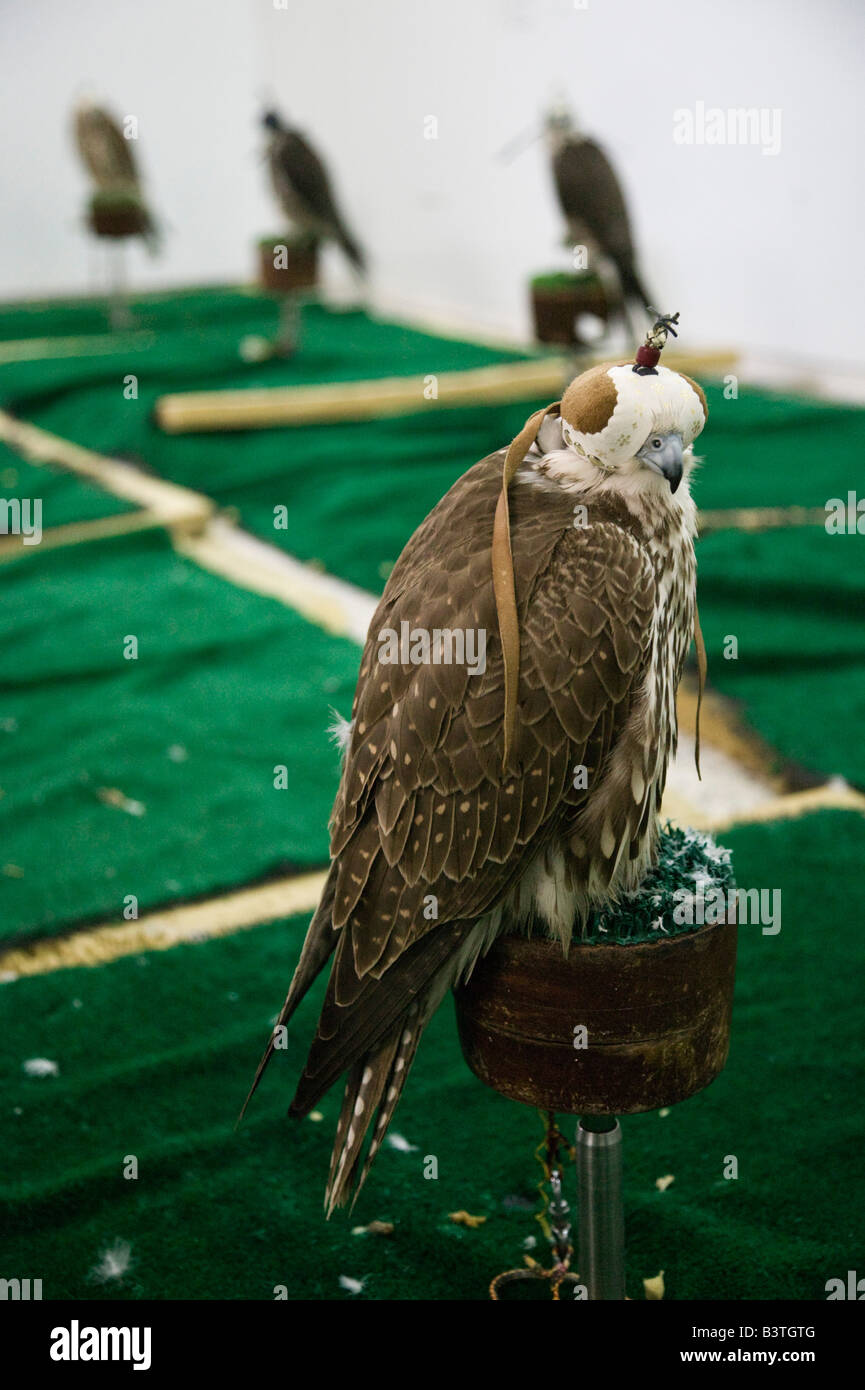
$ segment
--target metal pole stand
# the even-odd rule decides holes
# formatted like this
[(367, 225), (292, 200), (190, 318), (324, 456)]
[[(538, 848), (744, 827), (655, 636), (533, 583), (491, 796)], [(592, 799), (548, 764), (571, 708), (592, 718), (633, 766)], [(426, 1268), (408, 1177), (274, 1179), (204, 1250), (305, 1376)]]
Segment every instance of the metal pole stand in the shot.
[(274, 343), (274, 348), (277, 356), (289, 357), (295, 354), (299, 346), (301, 322), (301, 296), (296, 293), (287, 293), (281, 299), (279, 303), (277, 336)]
[(578, 1243), (577, 1266), (579, 1282), (585, 1286), (589, 1300), (623, 1301), (625, 1297), (624, 1252), (624, 1221), (622, 1195), (622, 1130), (615, 1116), (584, 1116), (578, 1123), (576, 1135), (576, 1160), (578, 1187)]
[(736, 925), (732, 918), (691, 932), (640, 942), (575, 943), (564, 961), (559, 942), (516, 936), (500, 936), (455, 993), (460, 1041), (467, 1064), (481, 1080), (505, 1096), (546, 1112), (582, 1116), (575, 1137), (578, 1195), (576, 1275), (562, 1276), (583, 1286), (588, 1300), (619, 1301), (625, 1299), (621, 1133), (616, 1116), (640, 1113), (676, 1104), (707, 1086), (721, 1071), (727, 1059), (735, 969)]
[(108, 265), (109, 297), (109, 318), (110, 328), (115, 332), (129, 331), (134, 324), (130, 308), (127, 281), (125, 247), (121, 238), (111, 238), (106, 248)]

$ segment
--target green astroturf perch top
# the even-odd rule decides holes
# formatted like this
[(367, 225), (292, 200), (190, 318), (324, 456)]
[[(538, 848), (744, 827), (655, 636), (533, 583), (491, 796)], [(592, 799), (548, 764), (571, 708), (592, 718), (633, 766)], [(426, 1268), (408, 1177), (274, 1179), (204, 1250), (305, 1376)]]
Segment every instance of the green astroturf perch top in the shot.
[[(722, 902), (727, 903), (731, 892), (736, 890), (730, 850), (716, 844), (712, 836), (666, 823), (659, 838), (657, 862), (637, 888), (623, 895), (619, 902), (595, 911), (590, 915), (582, 940), (595, 944), (605, 943), (632, 944), (657, 940), (699, 929), (703, 919), (708, 925), (717, 920)], [(702, 898), (703, 912), (698, 910)]]

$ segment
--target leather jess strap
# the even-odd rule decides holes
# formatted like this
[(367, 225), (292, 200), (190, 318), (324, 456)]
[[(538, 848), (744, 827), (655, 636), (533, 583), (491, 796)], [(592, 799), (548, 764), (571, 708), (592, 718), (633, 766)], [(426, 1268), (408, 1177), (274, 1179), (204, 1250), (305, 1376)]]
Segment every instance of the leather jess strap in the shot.
[(520, 642), (510, 530), (508, 491), (510, 483), (536, 438), (540, 425), (547, 415), (559, 411), (561, 402), (556, 401), (532, 415), (508, 448), (504, 462), (501, 492), (498, 499), (494, 522), (492, 546), (492, 578), (503, 654), (504, 687), (503, 767), (507, 766), (514, 739), (519, 674)]

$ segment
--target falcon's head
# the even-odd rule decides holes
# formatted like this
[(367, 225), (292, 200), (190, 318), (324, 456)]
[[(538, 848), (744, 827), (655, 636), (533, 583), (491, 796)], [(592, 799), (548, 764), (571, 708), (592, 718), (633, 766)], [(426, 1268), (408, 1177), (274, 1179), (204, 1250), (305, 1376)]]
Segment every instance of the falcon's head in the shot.
[(560, 97), (553, 104), (546, 113), (544, 119), (544, 127), (548, 136), (554, 138), (560, 138), (576, 134), (576, 123), (573, 113), (564, 98)]
[(268, 110), (262, 115), (261, 120), (262, 125), (267, 129), (271, 131), (278, 131), (284, 128), (282, 120), (277, 112), (273, 110)]
[(581, 375), (567, 389), (561, 403), (562, 432), (566, 445), (604, 472), (634, 475), (645, 469), (668, 482), (671, 492), (675, 492), (682, 478), (685, 455), (705, 425), (708, 411), (702, 388), (687, 376), (659, 365), (651, 375), (639, 375), (631, 363), (613, 365), (604, 364)]
[(559, 419), (550, 418), (538, 429), (538, 445), (546, 454), (563, 448), (572, 458), (560, 457), (557, 473), (573, 472), (585, 476), (595, 469), (599, 479), (616, 476), (633, 480), (633, 485), (666, 486), (675, 493), (691, 460), (690, 447), (705, 425), (708, 411), (702, 388), (689, 377), (659, 365), (651, 374), (639, 375), (631, 363), (599, 364), (572, 381), (561, 400)]
[[(664, 342), (679, 314), (659, 316), (633, 362), (598, 365), (574, 379), (560, 400), (533, 414), (505, 452), (500, 493), (494, 521), (491, 559), (494, 591), (506, 666), (504, 764), (513, 741), (519, 661), (519, 632), (509, 518), (509, 487), (534, 444), (543, 455), (548, 474), (567, 486), (575, 484), (586, 490), (605, 485), (639, 497), (644, 511), (666, 510), (690, 462), (690, 447), (705, 425), (708, 413), (704, 392), (692, 378), (657, 365)], [(682, 512), (694, 510), (687, 488)]]

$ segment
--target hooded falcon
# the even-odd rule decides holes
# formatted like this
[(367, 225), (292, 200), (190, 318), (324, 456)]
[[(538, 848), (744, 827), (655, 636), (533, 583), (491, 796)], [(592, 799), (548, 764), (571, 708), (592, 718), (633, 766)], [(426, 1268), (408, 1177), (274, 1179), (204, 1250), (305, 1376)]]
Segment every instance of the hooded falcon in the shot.
[(133, 150), (133, 142), (125, 137), (118, 121), (106, 109), (86, 100), (77, 106), (74, 115), (74, 131), (77, 148), (97, 191), (104, 194), (124, 195), (141, 204), (142, 214), (141, 233), (151, 249), (155, 249), (157, 235), (155, 224), (144, 203), (140, 177)]
[(569, 242), (573, 245), (585, 245), (591, 261), (606, 257), (614, 266), (625, 311), (636, 308), (643, 310), (651, 302), (638, 269), (629, 219), (621, 184), (605, 152), (594, 140), (579, 133), (569, 112), (564, 107), (557, 107), (547, 116), (546, 129), (554, 182), (561, 210), (567, 222)]
[[(598, 365), (572, 381), (562, 400), (533, 416), (509, 447), (482, 460), (458, 480), (411, 537), (392, 572), (368, 633), (346, 742), (342, 776), (330, 823), (332, 864), (277, 1025), (253, 1083), (253, 1092), (283, 1028), (317, 975), (333, 955), (326, 999), (289, 1114), (303, 1118), (344, 1072), (348, 1074), (324, 1202), (329, 1213), (363, 1182), (393, 1114), (425, 1024), (444, 996), (500, 934), (538, 930), (568, 945), (593, 909), (636, 887), (654, 861), (666, 771), (677, 742), (676, 691), (695, 624), (695, 508), (689, 489), (693, 442), (707, 421), (706, 396), (691, 379), (657, 364), (672, 318), (659, 319), (634, 362)], [(435, 640), (464, 636), (463, 651), (484, 652), (484, 661), (451, 660), (461, 645)]]
[(317, 153), (299, 131), (287, 128), (276, 111), (268, 111), (262, 118), (262, 124), (270, 132), (267, 153), (272, 185), (283, 212), (299, 230), (317, 238), (331, 239), (339, 244), (352, 265), (361, 274), (365, 268), (365, 260), (361, 249), (347, 228), (335, 200), (327, 170)]

